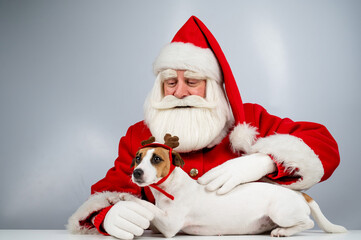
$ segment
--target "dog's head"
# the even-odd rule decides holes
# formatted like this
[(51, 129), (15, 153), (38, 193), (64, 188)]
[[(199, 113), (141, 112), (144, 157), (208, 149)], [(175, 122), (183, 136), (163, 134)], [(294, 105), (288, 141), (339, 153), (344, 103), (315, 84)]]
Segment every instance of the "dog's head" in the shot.
[(132, 176), (132, 181), (138, 185), (142, 187), (150, 185), (157, 182), (162, 178), (168, 175), (168, 174), (171, 169), (171, 165), (178, 166), (184, 166), (184, 162), (178, 153), (172, 149), (179, 145), (178, 138), (177, 136), (171, 137), (170, 133), (165, 135), (164, 139), (166, 144), (161, 144), (153, 143), (155, 139), (152, 137), (146, 141), (142, 141), (142, 145), (143, 147), (139, 149), (135, 156), (131, 165), (134, 169)]

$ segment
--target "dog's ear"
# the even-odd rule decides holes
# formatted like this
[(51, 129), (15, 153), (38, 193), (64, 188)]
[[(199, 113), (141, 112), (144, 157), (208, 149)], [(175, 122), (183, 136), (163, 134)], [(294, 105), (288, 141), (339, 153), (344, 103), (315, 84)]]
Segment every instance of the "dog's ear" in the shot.
[(147, 140), (143, 140), (141, 143), (142, 146), (144, 146), (151, 143), (155, 142), (155, 138), (156, 137), (152, 136)]
[(135, 165), (136, 157), (135, 159), (134, 157), (130, 166), (132, 169)]
[(177, 136), (173, 136), (173, 138), (168, 132), (164, 137), (165, 144), (164, 142), (164, 144), (172, 148), (175, 148), (179, 146), (179, 138)]
[(183, 167), (184, 165), (184, 161), (181, 157), (180, 154), (174, 151), (172, 151), (172, 161), (173, 165)]

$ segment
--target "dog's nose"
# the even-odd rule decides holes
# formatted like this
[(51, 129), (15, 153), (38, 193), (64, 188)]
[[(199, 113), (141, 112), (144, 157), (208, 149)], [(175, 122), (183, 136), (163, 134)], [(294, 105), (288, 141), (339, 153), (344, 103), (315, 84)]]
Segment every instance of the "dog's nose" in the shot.
[(134, 178), (137, 179), (141, 178), (142, 177), (144, 173), (142, 169), (135, 169), (133, 173)]

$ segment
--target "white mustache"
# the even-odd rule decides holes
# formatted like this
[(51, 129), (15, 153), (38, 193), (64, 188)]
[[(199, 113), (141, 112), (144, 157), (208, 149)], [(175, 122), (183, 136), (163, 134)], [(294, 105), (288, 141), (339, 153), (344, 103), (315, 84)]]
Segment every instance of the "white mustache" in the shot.
[(180, 99), (172, 95), (167, 95), (159, 102), (152, 102), (152, 107), (156, 109), (161, 110), (170, 109), (180, 107), (180, 108), (184, 107), (205, 108), (212, 109), (218, 106), (214, 103), (212, 103), (207, 101), (202, 97), (195, 95), (191, 95), (184, 98)]

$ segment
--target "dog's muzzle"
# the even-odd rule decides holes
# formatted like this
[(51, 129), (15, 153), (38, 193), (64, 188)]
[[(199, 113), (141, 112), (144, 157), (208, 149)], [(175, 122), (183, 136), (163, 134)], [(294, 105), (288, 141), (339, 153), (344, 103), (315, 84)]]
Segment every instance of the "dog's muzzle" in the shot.
[(135, 169), (133, 173), (133, 175), (134, 179), (138, 182), (141, 182), (144, 174), (144, 171), (141, 169)]

